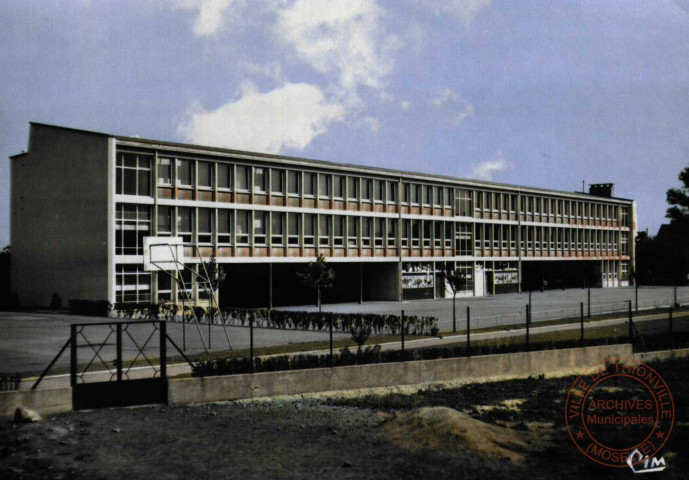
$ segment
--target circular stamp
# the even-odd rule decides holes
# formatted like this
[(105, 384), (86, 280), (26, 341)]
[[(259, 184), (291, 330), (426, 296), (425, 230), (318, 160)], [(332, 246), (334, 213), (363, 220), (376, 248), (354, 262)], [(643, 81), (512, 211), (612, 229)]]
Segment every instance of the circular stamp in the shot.
[[(576, 447), (591, 460), (603, 465), (613, 467), (629, 467), (628, 459), (634, 458), (634, 464), (642, 462), (644, 458), (653, 457), (665, 444), (672, 430), (675, 416), (673, 398), (666, 382), (653, 368), (636, 360), (620, 358), (612, 358), (588, 368), (576, 379), (568, 391), (565, 407), (565, 419), (568, 432)], [(631, 455), (635, 451), (641, 455)]]

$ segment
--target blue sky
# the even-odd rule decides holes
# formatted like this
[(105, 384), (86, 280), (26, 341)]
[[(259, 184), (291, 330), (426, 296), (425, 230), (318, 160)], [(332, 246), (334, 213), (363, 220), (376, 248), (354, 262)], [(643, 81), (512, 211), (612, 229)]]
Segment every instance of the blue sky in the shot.
[(624, 1), (354, 0), (59, 1), (0, 1), (0, 204), (0, 245), (9, 244), (9, 156), (27, 149), (29, 120), (132, 136), (212, 145), (567, 190), (580, 190), (585, 183), (614, 182), (618, 196), (637, 199), (639, 227), (655, 233), (664, 219), (666, 189), (678, 184), (677, 175), (689, 162), (689, 0)]

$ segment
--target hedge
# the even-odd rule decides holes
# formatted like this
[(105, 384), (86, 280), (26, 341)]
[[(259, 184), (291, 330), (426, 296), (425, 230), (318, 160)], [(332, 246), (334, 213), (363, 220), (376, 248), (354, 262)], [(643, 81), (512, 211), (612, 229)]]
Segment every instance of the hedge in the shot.
[[(197, 317), (203, 321), (219, 325), (236, 326), (248, 326), (251, 321), (255, 327), (270, 328), (327, 331), (332, 320), (333, 331), (349, 333), (353, 329), (370, 328), (373, 334), (400, 334), (400, 315), (364, 313), (317, 312), (305, 311), (289, 311), (266, 309), (225, 309), (193, 307)], [(114, 311), (119, 317), (128, 318), (134, 317), (155, 320), (181, 321), (190, 322), (194, 317), (189, 307), (181, 308), (173, 304), (139, 304), (119, 303), (114, 305)], [(405, 335), (427, 335), (434, 336), (438, 334), (438, 318), (429, 316), (405, 316)]]
[[(262, 358), (257, 356), (253, 360), (253, 373), (346, 366), (362, 364), (387, 363), (406, 361), (433, 360), (466, 356), (468, 352), (465, 345), (449, 347), (432, 347), (401, 351), (397, 350), (381, 351), (377, 345), (358, 350), (355, 354), (346, 348), (331, 358), (328, 354), (320, 355), (291, 355), (273, 356)], [(202, 361), (194, 364), (192, 375), (197, 377), (219, 375), (245, 374), (252, 372), (252, 359), (244, 357), (232, 357), (224, 359)], [(649, 350), (667, 348), (670, 339), (676, 348), (682, 345), (689, 345), (689, 333), (684, 332), (671, 338), (664, 333), (646, 336), (645, 343)], [(524, 351), (524, 344), (504, 344), (500, 345), (480, 345), (471, 348), (471, 355), (481, 355), (511, 353)], [(580, 340), (563, 340), (531, 343), (530, 347), (532, 351), (557, 349), (576, 348), (581, 346)], [(585, 346), (616, 344), (629, 342), (627, 335), (618, 337), (585, 340)]]

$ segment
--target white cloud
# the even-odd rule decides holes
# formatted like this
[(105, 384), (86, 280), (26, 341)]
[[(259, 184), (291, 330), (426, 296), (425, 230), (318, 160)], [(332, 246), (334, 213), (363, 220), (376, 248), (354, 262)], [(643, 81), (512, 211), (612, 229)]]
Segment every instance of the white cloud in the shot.
[(404, 100), (399, 103), (399, 105), (401, 109), (406, 111), (407, 110), (411, 107), (411, 102)]
[(449, 88), (445, 88), (437, 97), (432, 100), (433, 105), (439, 107), (448, 103), (452, 103), (456, 102), (459, 98), (458, 94)]
[(199, 13), (194, 24), (194, 32), (197, 37), (210, 36), (216, 34), (222, 26), (226, 10), (234, 0), (203, 0), (199, 1), (187, 0), (175, 0), (173, 4), (175, 8), (183, 10), (191, 10)]
[(492, 0), (421, 0), (421, 2), (429, 7), (437, 15), (447, 16), (446, 15), (452, 16), (463, 23), (466, 27), (470, 27), (476, 15), (481, 11), (490, 6)]
[(472, 171), (468, 175), (469, 178), (488, 181), (493, 179), (494, 174), (503, 171), (509, 167), (509, 163), (505, 157), (504, 153), (499, 150), (495, 158), (481, 163), (474, 167)]
[(321, 89), (313, 85), (299, 83), (286, 85), (278, 89), (263, 93), (258, 93), (252, 85), (245, 86), (240, 98), (235, 101), (231, 101), (212, 111), (207, 111), (199, 105), (192, 107), (188, 113), (186, 120), (178, 126), (178, 135), (191, 143), (273, 153), (283, 152), (285, 149), (304, 150), (315, 137), (326, 132), (331, 123), (342, 120), (346, 110), (341, 104), (326, 101)]
[(380, 128), (380, 124), (379, 120), (373, 117), (368, 116), (362, 119), (362, 123), (367, 126), (369, 127), (372, 132), (378, 132)]
[(361, 85), (376, 88), (383, 88), (383, 78), (389, 74), (392, 68), (391, 52), (401, 47), (401, 41), (398, 37), (385, 34), (381, 21), (382, 11), (375, 1), (367, 0), (298, 0), (285, 8), (278, 10), (278, 23), (277, 34), (279, 39), (294, 48), (299, 57), (320, 73), (337, 75), (337, 85), (350, 92)]
[(461, 125), (468, 117), (472, 116), (475, 112), (475, 108), (471, 104), (467, 104), (463, 112), (459, 113), (456, 117), (456, 121), (458, 125)]

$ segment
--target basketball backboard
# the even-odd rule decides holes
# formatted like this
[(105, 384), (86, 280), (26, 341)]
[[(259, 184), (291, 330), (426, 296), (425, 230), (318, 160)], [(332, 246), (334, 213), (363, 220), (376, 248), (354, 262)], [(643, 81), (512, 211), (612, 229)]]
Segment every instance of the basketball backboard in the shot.
[(169, 271), (179, 271), (184, 269), (184, 250), (182, 238), (178, 237), (144, 237), (144, 269), (147, 271), (156, 271), (160, 270)]

